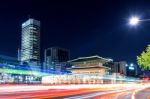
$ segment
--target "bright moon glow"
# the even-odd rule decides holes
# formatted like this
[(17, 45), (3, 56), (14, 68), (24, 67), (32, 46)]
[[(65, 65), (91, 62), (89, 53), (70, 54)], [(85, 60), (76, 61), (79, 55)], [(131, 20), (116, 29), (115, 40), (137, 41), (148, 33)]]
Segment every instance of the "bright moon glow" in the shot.
[(130, 25), (137, 25), (139, 21), (139, 18), (137, 17), (131, 17), (131, 19), (129, 21)]

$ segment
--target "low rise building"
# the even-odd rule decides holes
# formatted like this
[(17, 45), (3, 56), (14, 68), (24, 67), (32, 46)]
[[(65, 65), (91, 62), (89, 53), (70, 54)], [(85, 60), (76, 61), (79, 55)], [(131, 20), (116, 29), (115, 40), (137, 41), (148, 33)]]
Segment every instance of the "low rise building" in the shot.
[(76, 59), (69, 61), (73, 65), (71, 69), (71, 72), (74, 74), (95, 74), (104, 75), (109, 74), (109, 70), (110, 70), (109, 66), (105, 66), (105, 64), (106, 64), (113, 61), (112, 59), (107, 58), (103, 58), (97, 55), (96, 56), (84, 57), (80, 57)]
[(111, 68), (112, 73), (116, 73), (118, 75), (126, 76), (127, 74), (126, 66), (127, 62), (125, 61), (121, 61), (117, 62), (114, 62), (114, 63)]
[(95, 55), (97, 56), (83, 57), (82, 57), (68, 61), (71, 65), (72, 63), (72, 68), (70, 68), (71, 73), (66, 75), (56, 75), (46, 76), (42, 78), (42, 83), (45, 84), (96, 84), (111, 83), (111, 80), (107, 78), (110, 78), (109, 75), (110, 68), (107, 66), (104, 65), (108, 64), (106, 63), (113, 62), (113, 60), (108, 58), (103, 58), (99, 56)]

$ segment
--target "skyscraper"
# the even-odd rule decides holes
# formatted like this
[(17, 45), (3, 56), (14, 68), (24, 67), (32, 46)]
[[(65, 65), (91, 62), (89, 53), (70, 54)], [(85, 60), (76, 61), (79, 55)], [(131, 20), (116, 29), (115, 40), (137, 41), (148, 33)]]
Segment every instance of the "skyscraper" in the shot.
[(21, 46), (21, 62), (24, 63), (29, 63), (27, 64), (33, 63), (34, 65), (38, 65), (40, 62), (40, 21), (30, 18), (27, 21), (22, 24), (22, 31)]

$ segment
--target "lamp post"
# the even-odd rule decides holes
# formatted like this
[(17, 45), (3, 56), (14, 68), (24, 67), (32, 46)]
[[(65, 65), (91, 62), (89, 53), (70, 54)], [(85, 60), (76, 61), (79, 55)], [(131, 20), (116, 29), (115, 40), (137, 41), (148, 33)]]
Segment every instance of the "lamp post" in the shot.
[(139, 18), (134, 16), (132, 16), (129, 20), (129, 24), (133, 26), (137, 25), (139, 22)]
[(139, 24), (141, 22), (146, 21), (150, 21), (150, 19), (141, 19), (137, 16), (131, 16), (133, 17), (129, 18), (129, 23), (131, 26), (135, 26)]
[[(132, 16), (129, 18), (129, 22), (128, 20), (129, 25), (133, 26), (137, 26), (140, 22), (150, 21), (150, 19), (141, 19), (140, 17), (136, 16)], [(135, 70), (135, 74), (137, 75), (138, 74), (137, 67), (138, 66), (134, 66), (134, 68), (132, 67), (128, 68), (132, 70), (132, 69)], [(133, 66), (133, 64), (130, 64), (130, 66)], [(128, 67), (127, 64), (126, 67)]]
[(133, 73), (135, 74), (132, 74), (132, 76), (135, 75), (133, 76), (137, 75), (137, 68), (135, 64), (132, 63), (128, 64), (130, 65), (126, 64), (127, 75), (129, 75), (130, 72), (130, 76), (132, 72)]

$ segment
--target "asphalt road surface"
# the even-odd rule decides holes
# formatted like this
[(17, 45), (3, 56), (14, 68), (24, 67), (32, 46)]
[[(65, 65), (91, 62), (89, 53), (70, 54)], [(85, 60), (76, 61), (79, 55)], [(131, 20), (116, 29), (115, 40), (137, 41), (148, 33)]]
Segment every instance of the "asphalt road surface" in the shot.
[(56, 89), (55, 87), (47, 86), (0, 86), (0, 99), (150, 99), (150, 87), (139, 88), (133, 87), (134, 88), (129, 87), (125, 88), (95, 88), (97, 87), (93, 88), (82, 88), (81, 85), (80, 88), (74, 88), (70, 86), (70, 89), (69, 86), (64, 86), (62, 87), (67, 87), (66, 89), (60, 88), (56, 86)]

